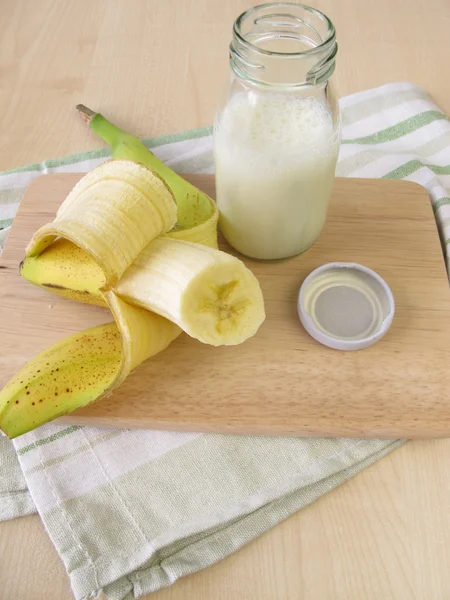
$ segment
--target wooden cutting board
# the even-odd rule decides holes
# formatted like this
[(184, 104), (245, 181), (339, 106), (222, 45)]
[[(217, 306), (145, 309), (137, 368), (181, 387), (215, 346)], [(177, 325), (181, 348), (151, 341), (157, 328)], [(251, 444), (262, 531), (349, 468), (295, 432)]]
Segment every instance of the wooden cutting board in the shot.
[[(244, 259), (261, 282), (266, 304), (267, 319), (256, 336), (239, 347), (212, 348), (182, 335), (164, 352), (140, 366), (112, 396), (57, 421), (97, 426), (237, 433), (375, 437), (450, 437), (450, 292), (440, 243), (427, 191), (414, 183), (377, 180), (337, 179), (327, 224), (318, 242), (305, 254), (288, 260), (269, 263)], [(70, 334), (112, 319), (108, 310), (67, 301), (23, 281), (18, 271), (28, 239), (39, 226), (52, 220), (56, 210), (80, 176), (76, 174), (45, 175), (32, 182), (24, 196), (0, 262), (0, 319), (1, 329), (0, 388), (27, 361), (43, 349)], [(389, 283), (396, 301), (396, 314), (392, 328), (377, 345), (361, 351), (345, 353), (322, 347), (305, 333), (297, 317), (296, 303), (299, 286), (310, 271), (329, 261), (357, 261), (379, 272)], [(212, 176), (190, 176), (190, 180), (213, 196), (215, 186)]]

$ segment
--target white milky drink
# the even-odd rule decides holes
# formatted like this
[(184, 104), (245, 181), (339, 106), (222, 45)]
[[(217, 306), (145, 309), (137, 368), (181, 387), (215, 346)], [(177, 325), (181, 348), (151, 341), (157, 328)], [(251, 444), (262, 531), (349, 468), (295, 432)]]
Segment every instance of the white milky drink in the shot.
[(320, 235), (325, 222), (329, 199), (334, 179), (340, 141), (338, 126), (333, 126), (330, 110), (325, 103), (312, 97), (301, 98), (274, 92), (259, 94), (251, 92), (238, 92), (229, 101), (216, 122), (214, 140), (217, 203), (221, 214), (220, 224), (225, 237), (234, 248), (247, 256), (259, 259), (277, 259), (296, 255), (308, 249)]

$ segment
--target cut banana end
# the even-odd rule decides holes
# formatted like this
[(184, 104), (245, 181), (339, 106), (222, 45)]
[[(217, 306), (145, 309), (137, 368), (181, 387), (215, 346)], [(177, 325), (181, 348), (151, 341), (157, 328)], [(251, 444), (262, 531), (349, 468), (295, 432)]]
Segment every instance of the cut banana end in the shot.
[(239, 344), (255, 334), (265, 318), (263, 296), (258, 281), (251, 271), (238, 259), (221, 251), (188, 242), (165, 237), (157, 239), (144, 250), (115, 286), (116, 293), (128, 302), (155, 312), (174, 322), (193, 338), (214, 346)]
[(187, 333), (203, 342), (216, 346), (240, 344), (255, 334), (265, 318), (263, 299), (259, 284), (254, 275), (241, 263), (227, 264), (223, 263), (210, 266), (196, 276), (187, 286), (182, 298), (180, 322)]
[(138, 255), (155, 237), (170, 230), (176, 222), (177, 209), (171, 192), (163, 180), (148, 168), (135, 162), (124, 160), (107, 161), (89, 173), (78, 182), (61, 206), (53, 222), (42, 227), (36, 232), (26, 250), (27, 257), (38, 256), (59, 237), (65, 238), (90, 254), (104, 273), (108, 284), (115, 282)]
[(87, 405), (109, 394), (122, 383), (131, 371), (145, 360), (165, 349), (181, 332), (180, 328), (160, 316), (128, 304), (108, 291), (106, 302), (110, 307), (117, 322), (89, 329), (66, 338), (42, 352), (23, 367), (6, 385), (0, 392), (0, 428), (9, 438), (14, 438), (67, 413)]

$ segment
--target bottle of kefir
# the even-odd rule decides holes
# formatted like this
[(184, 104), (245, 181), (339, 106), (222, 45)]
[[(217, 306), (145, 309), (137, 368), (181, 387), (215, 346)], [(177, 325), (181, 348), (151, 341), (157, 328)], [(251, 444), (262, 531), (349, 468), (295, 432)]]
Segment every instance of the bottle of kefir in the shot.
[(334, 27), (330, 20), (318, 11), (302, 5), (287, 3), (274, 3), (255, 7), (244, 13), (235, 21), (230, 49), (231, 81), (225, 105), (217, 113), (214, 130), (214, 143), (216, 178), (216, 192), (222, 232), (233, 247), (247, 256), (259, 259), (279, 259), (299, 254), (311, 246), (320, 234), (325, 222), (340, 144), (340, 125), (338, 104), (331, 87), (330, 78), (334, 70), (337, 47)]

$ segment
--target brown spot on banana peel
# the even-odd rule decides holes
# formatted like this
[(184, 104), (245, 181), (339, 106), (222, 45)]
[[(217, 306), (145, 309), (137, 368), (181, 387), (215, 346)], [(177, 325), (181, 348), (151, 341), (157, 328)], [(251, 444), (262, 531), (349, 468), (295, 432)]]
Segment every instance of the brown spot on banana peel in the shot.
[(74, 294), (91, 295), (91, 292), (87, 290), (73, 290), (63, 286), (57, 284), (47, 283), (43, 283), (39, 285), (41, 285), (44, 287), (53, 289), (64, 290), (74, 293)]
[[(42, 283), (41, 286), (53, 289), (68, 290), (65, 287), (57, 284), (47, 283)], [(81, 292), (84, 293), (89, 293), (87, 292)]]

